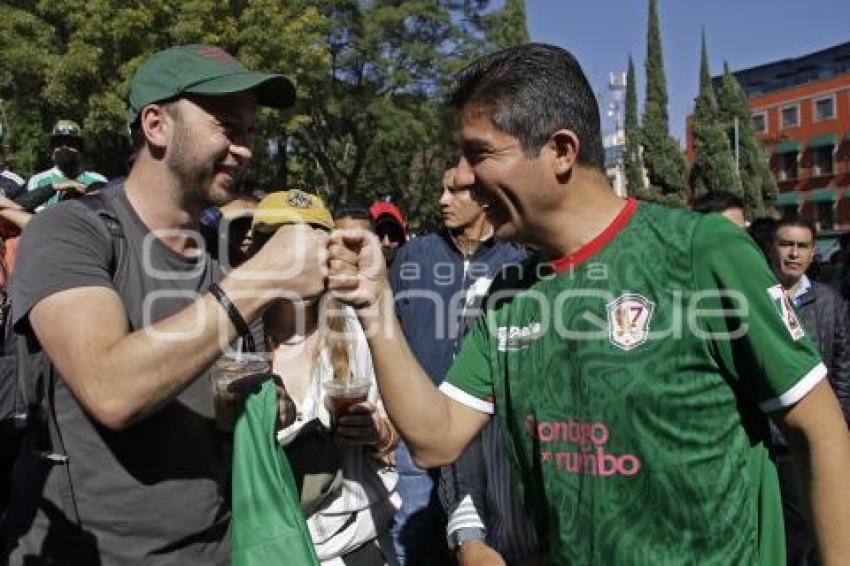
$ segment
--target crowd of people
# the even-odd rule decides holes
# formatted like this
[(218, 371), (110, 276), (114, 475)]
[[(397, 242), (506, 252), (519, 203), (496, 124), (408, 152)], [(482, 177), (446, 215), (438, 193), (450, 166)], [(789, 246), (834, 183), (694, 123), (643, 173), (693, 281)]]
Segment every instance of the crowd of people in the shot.
[[(279, 563), (330, 566), (556, 564), (840, 564), (850, 556), (850, 319), (850, 252), (843, 249), (815, 276), (816, 227), (804, 218), (747, 219), (745, 203), (733, 194), (714, 192), (695, 200), (689, 212), (615, 196), (605, 177), (598, 105), (580, 65), (569, 52), (549, 45), (528, 44), (483, 57), (459, 73), (449, 102), (458, 112), (458, 152), (435, 189), (443, 221), (440, 230), (412, 238), (403, 213), (393, 202), (347, 203), (332, 210), (309, 188), (246, 190), (239, 178), (249, 165), (257, 107), (289, 108), (296, 88), (284, 75), (254, 72), (218, 47), (176, 46), (149, 57), (131, 80), (128, 123), (135, 149), (127, 177), (110, 180), (85, 168), (83, 131), (75, 121), (59, 119), (49, 136), (53, 167), (26, 180), (0, 164), (0, 226), (4, 243), (0, 273), (4, 337), (0, 360), (2, 565), (225, 564), (251, 566)], [(217, 389), (216, 367), (259, 359), (262, 369)], [(225, 413), (224, 395), (237, 399), (237, 413)]]

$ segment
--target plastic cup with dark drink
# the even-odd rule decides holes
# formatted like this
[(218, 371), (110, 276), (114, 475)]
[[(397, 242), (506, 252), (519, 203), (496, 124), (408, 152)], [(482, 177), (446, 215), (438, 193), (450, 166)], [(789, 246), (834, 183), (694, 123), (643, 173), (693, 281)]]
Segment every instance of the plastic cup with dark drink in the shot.
[(371, 385), (370, 381), (363, 379), (356, 379), (347, 381), (337, 381), (327, 380), (322, 384), (326, 394), (327, 405), (330, 412), (335, 427), (337, 418), (347, 413), (352, 406), (367, 401), (369, 392)]
[(211, 369), (210, 376), (214, 399), (216, 424), (221, 431), (233, 432), (243, 398), (237, 386), (239, 381), (260, 374), (269, 372), (269, 363), (261, 354), (227, 353), (217, 360)]

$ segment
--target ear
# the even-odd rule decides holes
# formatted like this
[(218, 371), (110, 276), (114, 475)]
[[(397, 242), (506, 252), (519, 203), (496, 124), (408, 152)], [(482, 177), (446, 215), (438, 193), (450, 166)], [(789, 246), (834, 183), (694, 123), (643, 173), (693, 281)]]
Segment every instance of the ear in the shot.
[(562, 129), (553, 133), (547, 144), (547, 148), (552, 152), (553, 158), (553, 166), (556, 176), (561, 177), (568, 174), (574, 167), (578, 159), (580, 144), (578, 137), (573, 131), (566, 129)]
[(164, 107), (156, 104), (150, 104), (142, 109), (140, 116), (140, 126), (148, 144), (161, 149), (167, 146), (172, 121)]

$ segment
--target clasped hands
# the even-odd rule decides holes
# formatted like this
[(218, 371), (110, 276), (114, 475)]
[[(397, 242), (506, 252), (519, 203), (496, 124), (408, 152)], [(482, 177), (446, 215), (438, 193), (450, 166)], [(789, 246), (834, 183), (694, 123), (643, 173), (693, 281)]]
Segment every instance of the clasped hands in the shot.
[(299, 297), (303, 300), (312, 300), (327, 292), (343, 303), (360, 310), (373, 305), (388, 289), (385, 261), (377, 238), (373, 233), (363, 230), (348, 230), (329, 233), (304, 224), (281, 226), (259, 252), (239, 269), (232, 272), (231, 277), (253, 280), (258, 290), (267, 290), (287, 298)]
[(355, 308), (360, 309), (372, 306), (388, 289), (385, 260), (378, 239), (373, 233), (361, 230), (355, 231), (338, 231), (331, 234), (327, 246), (327, 288), (338, 300)]

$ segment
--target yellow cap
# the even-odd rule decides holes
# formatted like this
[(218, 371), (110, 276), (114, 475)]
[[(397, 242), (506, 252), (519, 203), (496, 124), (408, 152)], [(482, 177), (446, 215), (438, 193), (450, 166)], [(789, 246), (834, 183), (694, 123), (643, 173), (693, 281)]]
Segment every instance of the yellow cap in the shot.
[(293, 190), (271, 193), (261, 200), (254, 212), (252, 230), (256, 232), (272, 233), (281, 225), (305, 223), (330, 230), (334, 229), (334, 223), (331, 215), (320, 197), (293, 188)]

